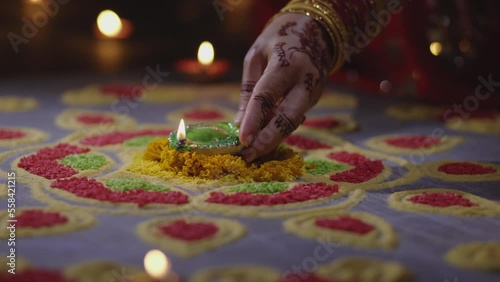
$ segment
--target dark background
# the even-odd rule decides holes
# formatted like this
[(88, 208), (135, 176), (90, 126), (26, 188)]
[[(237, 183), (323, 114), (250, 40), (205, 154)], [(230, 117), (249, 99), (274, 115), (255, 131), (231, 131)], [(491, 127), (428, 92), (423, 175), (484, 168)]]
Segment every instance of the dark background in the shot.
[[(214, 5), (217, 1), (209, 0), (158, 1), (117, 0), (57, 0), (60, 9), (53, 18), (49, 14), (47, 24), (40, 27), (27, 44), (21, 43), (17, 55), (9, 39), (14, 34), (25, 37), (22, 32), (25, 18), (32, 23), (38, 17), (42, 22), (44, 11), (42, 5), (55, 0), (27, 0), (3, 1), (0, 13), (0, 72), (1, 78), (41, 75), (52, 75), (74, 73), (111, 73), (135, 70), (143, 70), (145, 66), (153, 64), (171, 65), (177, 60), (190, 57), (195, 58), (199, 44), (205, 40), (211, 41), (215, 48), (216, 58), (227, 58), (233, 62), (233, 70), (241, 72), (239, 67), (247, 50), (257, 35), (261, 27), (254, 21), (255, 0), (238, 1), (226, 0), (218, 2), (235, 5), (228, 6), (221, 19)], [(134, 25), (134, 30), (129, 38), (117, 40), (105, 40), (97, 38), (95, 28), (97, 16), (105, 9), (112, 9), (122, 18), (128, 19)]]

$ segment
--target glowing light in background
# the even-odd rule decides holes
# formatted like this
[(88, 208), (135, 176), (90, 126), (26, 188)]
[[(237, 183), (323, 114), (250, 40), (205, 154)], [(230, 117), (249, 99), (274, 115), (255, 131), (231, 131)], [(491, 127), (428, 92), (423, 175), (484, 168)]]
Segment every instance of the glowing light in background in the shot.
[(213, 62), (214, 58), (214, 50), (213, 46), (210, 42), (206, 41), (205, 41), (200, 44), (198, 51), (198, 60), (200, 64), (205, 65), (209, 65)]
[(116, 37), (122, 30), (123, 26), (122, 21), (118, 15), (114, 12), (111, 10), (104, 10), (98, 15), (97, 19), (97, 23), (99, 31), (104, 35), (108, 37)]
[(439, 42), (432, 42), (429, 47), (430, 52), (435, 56), (437, 56), (441, 54), (442, 50), (442, 44)]
[(171, 264), (169, 260), (164, 253), (159, 250), (150, 250), (145, 256), (144, 261), (144, 265), (145, 269), (149, 276), (154, 279), (161, 280), (168, 276), (171, 268)]

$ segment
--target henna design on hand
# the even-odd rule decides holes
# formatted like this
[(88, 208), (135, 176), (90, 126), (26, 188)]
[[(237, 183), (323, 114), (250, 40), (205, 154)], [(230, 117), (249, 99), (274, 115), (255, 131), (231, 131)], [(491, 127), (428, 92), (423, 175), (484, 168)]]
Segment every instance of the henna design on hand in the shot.
[(319, 42), (322, 40), (322, 32), (319, 26), (312, 20), (308, 20), (300, 32), (292, 28), (290, 31), (298, 37), (299, 37), (301, 46), (299, 47), (291, 47), (287, 50), (291, 50), (290, 57), (291, 58), (295, 52), (300, 52), (306, 54), (309, 58), (313, 66), (317, 69), (319, 73), (321, 78), (325, 77), (327, 68), (331, 60), (331, 56), (329, 51), (327, 47), (323, 48)]
[(284, 48), (283, 50), (283, 46), (287, 43), (283, 42), (279, 42), (281, 43), (277, 43), (273, 49), (273, 50), (279, 58), (280, 66), (283, 67), (289, 66), (289, 62), (286, 58), (286, 54)]
[(279, 129), (280, 133), (282, 136), (284, 138), (290, 135), (298, 126), (293, 123), (291, 119), (287, 117), (285, 113), (281, 112), (278, 115), (277, 119), (275, 121), (275, 126)]
[(280, 36), (286, 36), (288, 35), (287, 30), (288, 29), (291, 27), (296, 26), (297, 24), (297, 22), (288, 22), (285, 24), (279, 29), (278, 34)]
[(255, 97), (254, 95), (254, 100), (259, 101), (261, 104), (261, 110), (263, 117), (259, 122), (260, 126), (258, 127), (263, 128), (265, 124), (267, 120), (268, 114), (272, 111), (276, 104), (272, 97), (268, 96), (260, 95), (256, 95)]
[(256, 84), (256, 82), (254, 81), (245, 81), (241, 86), (241, 92), (245, 92), (252, 93), (254, 88)]
[(319, 101), (320, 95), (316, 96), (318, 97), (313, 97), (313, 91), (316, 87), (320, 81), (319, 77), (318, 79), (316, 79), (313, 83), (314, 75), (311, 73), (306, 73), (306, 77), (304, 81), (304, 82), (306, 85), (306, 90), (308, 91), (309, 105), (312, 106), (313, 106)]

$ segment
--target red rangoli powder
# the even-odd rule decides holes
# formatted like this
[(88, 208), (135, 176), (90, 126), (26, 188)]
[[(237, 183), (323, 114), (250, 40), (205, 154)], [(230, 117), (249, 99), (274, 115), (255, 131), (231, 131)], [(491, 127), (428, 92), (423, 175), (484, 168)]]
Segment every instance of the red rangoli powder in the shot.
[(52, 183), (51, 187), (69, 192), (79, 197), (114, 203), (134, 203), (141, 207), (146, 205), (155, 203), (160, 204), (172, 204), (179, 205), (188, 203), (188, 196), (178, 191), (166, 192), (147, 191), (139, 189), (128, 191), (114, 191), (105, 187), (102, 183), (94, 179), (90, 179), (86, 177), (77, 178), (77, 177), (66, 179), (59, 179)]
[(108, 145), (120, 144), (126, 141), (137, 137), (146, 136), (156, 136), (160, 137), (164, 136), (165, 137), (169, 135), (172, 131), (167, 129), (156, 130), (152, 129), (142, 130), (134, 132), (119, 131), (107, 134), (99, 135), (94, 135), (84, 138), (79, 142), (84, 145), (96, 146), (100, 147)]
[(428, 193), (424, 192), (424, 193), (410, 197), (408, 200), (414, 203), (428, 205), (437, 207), (461, 206), (465, 207), (478, 206), (468, 199), (459, 194), (454, 193), (450, 192), (438, 193)]
[(35, 269), (30, 268), (18, 272), (14, 275), (7, 273), (0, 273), (0, 281), (5, 282), (49, 282), (47, 281), (54, 282), (75, 282), (77, 281), (66, 279), (61, 272), (53, 270), (49, 270)]
[(227, 194), (220, 192), (212, 192), (205, 201), (211, 203), (231, 205), (249, 206), (253, 206), (286, 204), (302, 202), (310, 200), (328, 197), (338, 192), (338, 184), (330, 185), (323, 183), (310, 183), (308, 184), (302, 184), (294, 186), (292, 189), (273, 194), (255, 194), (247, 192), (239, 192), (231, 194)]
[(431, 147), (440, 143), (440, 138), (424, 136), (425, 135), (418, 135), (416, 136), (409, 136), (390, 138), (385, 139), (385, 142), (390, 145), (395, 147), (413, 149), (423, 148), (427, 148)]
[(45, 148), (41, 149), (34, 154), (21, 158), (18, 167), (22, 168), (31, 173), (48, 179), (55, 179), (73, 176), (78, 173), (78, 171), (68, 166), (58, 163), (57, 160), (73, 154), (79, 154), (89, 152), (90, 149), (67, 144), (59, 144), (52, 148)]
[(314, 128), (331, 129), (339, 126), (340, 122), (336, 119), (331, 117), (322, 117), (324, 118), (320, 118), (306, 119), (306, 120), (303, 124), (303, 125)]
[(20, 215), (16, 216), (17, 224), (18, 227), (27, 227), (36, 228), (49, 227), (66, 223), (69, 219), (67, 217), (56, 212), (49, 212), (38, 210), (24, 210)]
[(383, 164), (381, 160), (371, 160), (360, 154), (356, 153), (351, 153), (344, 151), (338, 152), (330, 153), (327, 157), (334, 160), (354, 166), (352, 169), (345, 171), (333, 174), (330, 176), (330, 180), (335, 181), (351, 183), (361, 183), (369, 180), (374, 178), (383, 172), (384, 168)]
[(108, 85), (104, 85), (100, 87), (101, 92), (105, 95), (113, 95), (119, 98), (124, 98), (126, 99), (135, 98), (139, 97), (143, 95), (143, 88), (135, 85), (119, 84), (110, 84)]
[(100, 114), (83, 114), (76, 117), (77, 121), (81, 123), (90, 125), (101, 124), (105, 124), (114, 122), (113, 118), (106, 115)]
[(320, 149), (328, 149), (332, 148), (330, 145), (323, 143), (311, 138), (300, 135), (291, 135), (284, 140), (285, 143), (291, 146), (295, 146), (301, 149), (307, 150)]
[(373, 225), (368, 224), (363, 221), (359, 219), (348, 216), (341, 216), (334, 219), (318, 219), (315, 221), (315, 225), (321, 227), (336, 230), (351, 232), (359, 234), (366, 234), (370, 232), (374, 229)]
[(15, 139), (21, 138), (26, 136), (26, 133), (22, 131), (18, 130), (2, 129), (0, 129), (0, 140)]
[(452, 163), (447, 163), (442, 165), (438, 167), (438, 171), (454, 175), (476, 175), (491, 174), (496, 172), (497, 170), (493, 168), (483, 166), (479, 164), (472, 163), (466, 162), (454, 162)]
[(159, 227), (160, 230), (165, 234), (169, 236), (187, 241), (194, 241), (202, 239), (209, 238), (213, 236), (218, 232), (219, 228), (215, 225), (211, 223), (200, 222), (188, 223), (184, 220), (178, 220), (173, 222), (168, 225)]
[(217, 110), (194, 109), (183, 114), (183, 117), (187, 119), (209, 120), (220, 119), (224, 117), (224, 115)]

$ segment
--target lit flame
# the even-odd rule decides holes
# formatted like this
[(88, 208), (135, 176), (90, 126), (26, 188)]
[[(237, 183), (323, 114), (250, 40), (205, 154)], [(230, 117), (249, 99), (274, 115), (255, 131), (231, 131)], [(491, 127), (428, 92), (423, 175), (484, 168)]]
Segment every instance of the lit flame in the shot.
[(185, 124), (183, 119), (181, 119), (178, 129), (177, 134), (177, 139), (178, 141), (187, 139), (186, 138), (186, 133)]
[(122, 21), (118, 15), (114, 12), (111, 10), (103, 10), (99, 15), (97, 19), (97, 24), (100, 32), (106, 36), (109, 37), (116, 37), (122, 31), (122, 27), (123, 27)]
[(205, 41), (200, 44), (200, 46), (198, 50), (198, 61), (203, 65), (209, 65), (213, 62), (214, 58), (214, 49), (211, 43), (207, 41)]
[(442, 50), (442, 44), (439, 42), (432, 42), (429, 47), (430, 52), (435, 56), (437, 56), (441, 54)]
[(162, 280), (168, 276), (171, 269), (171, 265), (170, 261), (162, 251), (158, 250), (151, 250), (145, 255), (144, 262), (144, 266), (146, 271), (148, 275), (154, 279), (158, 280)]

